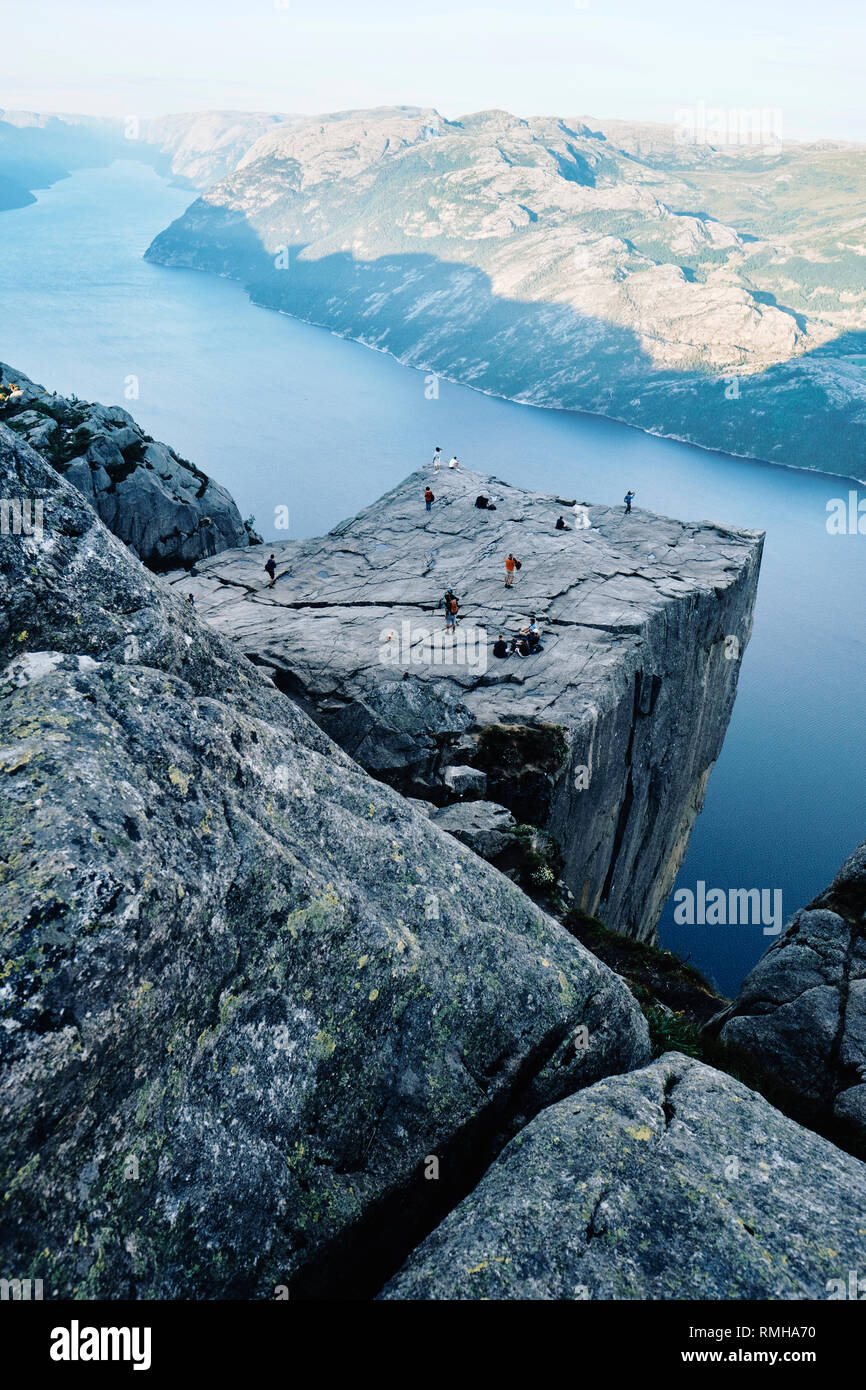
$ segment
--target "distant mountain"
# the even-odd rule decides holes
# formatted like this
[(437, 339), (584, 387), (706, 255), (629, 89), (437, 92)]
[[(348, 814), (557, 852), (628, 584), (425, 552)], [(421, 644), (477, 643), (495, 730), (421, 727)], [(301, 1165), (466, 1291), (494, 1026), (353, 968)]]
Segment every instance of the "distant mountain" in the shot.
[[(87, 117), (50, 115), (0, 109), (0, 210), (32, 202), (31, 190), (43, 188), (68, 175), (73, 168), (106, 164), (118, 155), (116, 151), (122, 148), (122, 122)], [(17, 201), (8, 200), (17, 196)]]
[[(830, 143), (717, 146), (690, 142), (674, 128), (589, 119), (525, 118), (490, 110), (448, 122), (435, 111), (401, 106), (271, 123), (240, 157), (236, 167), (154, 240), (147, 257), (162, 264), (200, 267), (243, 280), (256, 299), (388, 351), (408, 363), (520, 401), (607, 414), (645, 429), (731, 452), (864, 477), (863, 447), (866, 416), (866, 147)], [(232, 158), (240, 145), (224, 135)]]
[(0, 174), (0, 212), (29, 205), (37, 201), (31, 192), (13, 180)]
[(231, 173), (254, 143), (272, 129), (303, 118), (276, 114), (212, 111), (168, 116), (144, 121), (139, 132), (143, 143), (159, 152), (163, 169), (173, 176), (174, 181), (196, 188), (204, 188)]
[(76, 168), (102, 166), (118, 158), (144, 160), (178, 183), (194, 188), (204, 188), (233, 171), (247, 150), (271, 128), (300, 119), (289, 115), (236, 112), (195, 112), (139, 121), (134, 116), (127, 120), (0, 110), (0, 211), (32, 202), (31, 190), (47, 187)]

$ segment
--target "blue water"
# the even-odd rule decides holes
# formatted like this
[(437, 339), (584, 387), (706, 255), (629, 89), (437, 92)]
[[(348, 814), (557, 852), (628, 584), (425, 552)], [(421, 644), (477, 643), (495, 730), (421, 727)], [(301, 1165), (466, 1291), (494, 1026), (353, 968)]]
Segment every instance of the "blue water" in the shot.
[[(274, 508), (289, 506), (292, 536), (318, 534), (373, 500), (430, 456), (435, 443), (465, 463), (518, 484), (618, 504), (627, 486), (636, 489), (638, 505), (685, 519), (710, 519), (767, 530), (767, 538), (753, 640), (745, 655), (736, 708), (677, 886), (782, 888), (786, 916), (824, 886), (866, 831), (866, 743), (863, 717), (865, 536), (828, 536), (825, 525), (827, 499), (846, 495), (848, 485), (836, 479), (713, 454), (594, 418), (517, 406), (441, 381), (438, 399), (425, 398), (425, 376), (383, 355), (251, 304), (240, 286), (205, 274), (150, 266), (140, 258), (152, 238), (191, 201), (142, 165), (119, 163), (106, 170), (83, 171), (39, 194), (36, 205), (0, 215), (0, 357), (56, 390), (127, 407), (151, 434), (166, 441), (231, 489), (244, 515), (253, 514), (267, 539), (274, 536)], [(660, 927), (662, 943), (688, 956), (731, 993), (770, 940), (758, 927), (676, 926), (669, 902)], [(138, 399), (125, 396), (130, 376), (138, 379)], [(828, 419), (828, 459), (832, 459), (832, 419)]]

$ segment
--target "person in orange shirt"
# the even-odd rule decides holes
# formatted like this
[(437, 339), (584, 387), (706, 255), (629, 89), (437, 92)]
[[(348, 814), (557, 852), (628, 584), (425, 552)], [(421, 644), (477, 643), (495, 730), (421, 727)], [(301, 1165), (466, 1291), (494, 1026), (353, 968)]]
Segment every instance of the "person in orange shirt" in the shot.
[(514, 575), (517, 563), (513, 556), (510, 552), (506, 558), (505, 562), (506, 576), (505, 581), (506, 587), (511, 587), (513, 583)]

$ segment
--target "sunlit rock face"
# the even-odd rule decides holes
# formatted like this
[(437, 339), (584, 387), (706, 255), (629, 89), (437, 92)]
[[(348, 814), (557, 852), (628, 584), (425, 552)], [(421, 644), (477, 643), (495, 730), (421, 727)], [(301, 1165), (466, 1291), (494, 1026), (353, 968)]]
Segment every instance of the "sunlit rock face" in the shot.
[[(524, 402), (597, 412), (661, 433), (742, 455), (861, 476), (864, 439), (866, 308), (863, 293), (862, 189), (866, 152), (862, 146), (783, 143), (737, 130), (727, 142), (710, 140), (705, 132), (580, 119), (522, 118), (491, 110), (448, 122), (432, 110), (402, 107), (350, 112), (273, 126), (249, 146), (235, 169), (157, 237), (146, 254), (162, 264), (199, 267), (242, 280), (256, 299), (391, 353), (407, 363)], [(823, 425), (831, 408), (835, 423), (832, 466)]]

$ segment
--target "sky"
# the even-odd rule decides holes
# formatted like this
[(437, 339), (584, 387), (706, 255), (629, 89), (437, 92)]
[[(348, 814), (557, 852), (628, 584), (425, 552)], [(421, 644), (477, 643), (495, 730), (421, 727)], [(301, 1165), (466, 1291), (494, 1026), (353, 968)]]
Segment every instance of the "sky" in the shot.
[(391, 104), (431, 106), (448, 118), (496, 106), (524, 115), (594, 116), (678, 123), (684, 110), (749, 108), (771, 112), (774, 132), (790, 139), (866, 139), (866, 104), (860, 96), (866, 64), (866, 0), (651, 0), (505, 0), (486, 6), (401, 0), (77, 0), (29, 0), (4, 17), (0, 73), (0, 107), (138, 117), (201, 109), (222, 108), (308, 113)]

